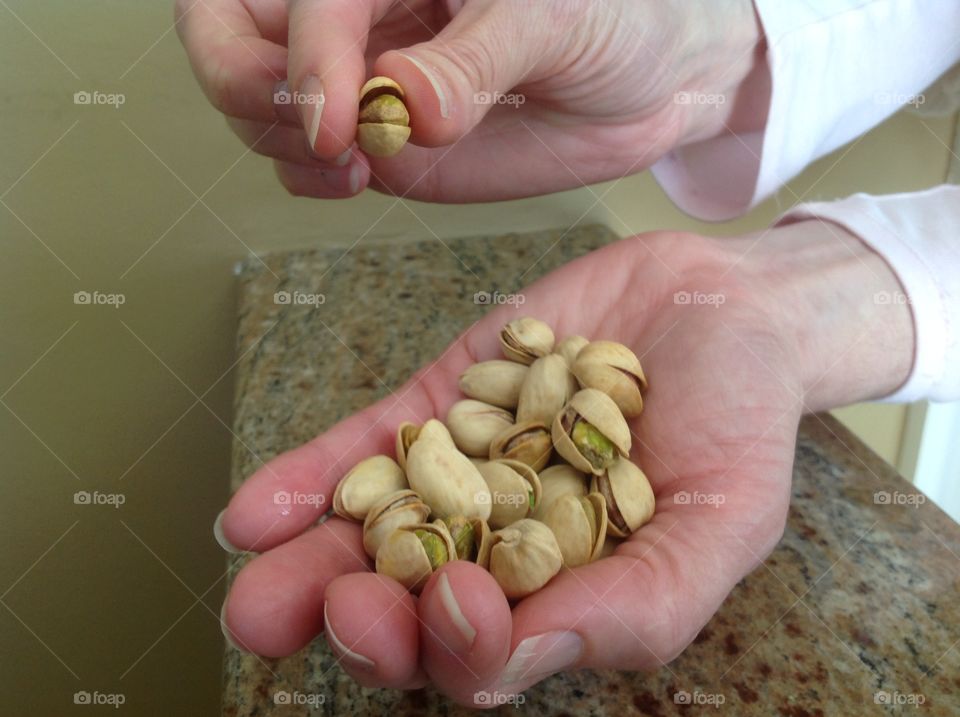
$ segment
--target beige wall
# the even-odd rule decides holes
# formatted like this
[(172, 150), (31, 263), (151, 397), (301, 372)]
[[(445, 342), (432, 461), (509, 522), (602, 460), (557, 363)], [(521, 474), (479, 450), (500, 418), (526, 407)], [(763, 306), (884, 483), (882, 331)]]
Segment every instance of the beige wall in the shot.
[[(213, 713), (219, 700), (221, 641), (218, 625), (223, 559), (210, 537), (210, 524), (226, 498), (234, 327), (233, 264), (251, 250), (257, 252), (351, 240), (394, 200), (371, 194), (340, 203), (290, 199), (274, 180), (267, 160), (246, 155), (196, 88), (171, 27), (171, 2), (114, 3), (6, 0), (0, 8), (0, 52), (7, 71), (2, 91), (0, 193), (11, 211), (0, 206), (0, 388), (6, 408), (0, 407), (4, 484), (0, 527), (6, 548), (0, 571), (0, 641), (5, 651), (0, 679), (9, 709), (50, 714), (69, 712), (76, 690), (124, 693), (131, 711)], [(623, 235), (664, 226), (730, 233), (764, 225), (796, 198), (787, 190), (742, 221), (710, 228), (685, 218), (670, 205), (647, 174), (592, 191), (606, 194), (600, 207), (587, 189), (501, 205), (450, 207), (410, 204), (440, 236), (527, 230), (576, 222), (606, 222)], [(900, 116), (838, 156), (823, 160), (790, 186), (800, 196), (833, 197), (859, 190), (881, 192), (922, 188), (945, 176), (949, 124)], [(895, 445), (902, 416), (898, 408), (861, 410), (862, 426), (888, 448)], [(370, 237), (404, 241), (426, 236), (420, 221), (397, 206)], [(79, 290), (123, 293), (126, 303), (119, 309), (74, 305), (72, 295)], [(74, 91), (124, 92), (123, 108), (75, 106)], [(75, 490), (121, 493), (126, 501), (122, 508), (73, 504)]]

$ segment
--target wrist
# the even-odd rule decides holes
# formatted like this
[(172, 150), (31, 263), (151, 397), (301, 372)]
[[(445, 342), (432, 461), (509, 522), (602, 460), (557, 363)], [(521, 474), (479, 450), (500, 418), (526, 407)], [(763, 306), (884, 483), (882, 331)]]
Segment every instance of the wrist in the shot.
[(808, 220), (772, 228), (751, 253), (748, 271), (757, 272), (756, 282), (763, 287), (776, 320), (786, 329), (788, 342), (797, 356), (806, 411), (817, 411), (889, 395), (905, 382), (912, 368), (915, 338), (912, 315), (899, 280), (883, 259), (853, 234), (837, 224)]

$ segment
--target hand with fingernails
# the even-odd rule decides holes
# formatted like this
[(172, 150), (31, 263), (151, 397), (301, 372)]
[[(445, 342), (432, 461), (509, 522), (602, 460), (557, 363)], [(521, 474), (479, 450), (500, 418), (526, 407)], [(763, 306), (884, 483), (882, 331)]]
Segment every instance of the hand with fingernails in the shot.
[[(362, 546), (360, 525), (334, 516), (315, 526), (343, 474), (366, 456), (392, 452), (398, 424), (443, 417), (460, 395), (456, 377), (475, 362), (500, 357), (500, 328), (518, 314), (514, 306), (497, 307), (461, 336), (436, 362), (418, 371), (404, 387), (302, 446), (273, 459), (247, 479), (217, 521), (216, 532), (224, 547), (260, 553), (238, 572), (223, 609), (224, 632), (238, 648), (271, 657), (293, 654), (322, 633), (345, 671), (365, 686), (410, 689), (430, 684), (457, 702), (478, 707), (477, 692), (516, 694), (557, 671), (584, 668), (634, 670), (655, 669), (680, 653), (696, 636), (734, 586), (774, 548), (785, 527), (798, 422), (802, 414), (889, 393), (910, 373), (913, 328), (908, 307), (864, 299), (900, 286), (885, 262), (846, 231), (811, 220), (771, 229), (762, 237), (711, 239), (696, 235), (654, 233), (625, 239), (568, 264), (527, 288), (523, 313), (544, 319), (560, 338), (575, 334), (619, 340), (640, 356), (650, 383), (642, 415), (630, 421), (633, 443), (631, 459), (644, 468), (656, 494), (656, 515), (609, 557), (557, 574), (543, 589), (511, 605), (490, 574), (470, 562), (454, 561), (438, 569), (417, 598), (391, 578), (375, 574)], [(276, 491), (323, 494), (325, 503), (276, 504)], [(685, 295), (724, 297), (722, 301), (678, 300)], [(679, 498), (701, 494), (724, 499), (702, 501)]]
[[(765, 65), (757, 51), (763, 37), (750, 0), (577, 0), (526, 2), (501, 0), (177, 0), (177, 28), (203, 90), (241, 140), (254, 151), (273, 158), (280, 181), (292, 194), (325, 198), (351, 197), (366, 188), (415, 199), (448, 202), (492, 201), (557, 191), (640, 172), (670, 149), (726, 132), (760, 128), (768, 91)], [(373, 74), (393, 78), (404, 90), (412, 132), (410, 142), (397, 157), (368, 157), (355, 148), (359, 89)], [(722, 104), (683, 102), (692, 92), (725, 98)]]

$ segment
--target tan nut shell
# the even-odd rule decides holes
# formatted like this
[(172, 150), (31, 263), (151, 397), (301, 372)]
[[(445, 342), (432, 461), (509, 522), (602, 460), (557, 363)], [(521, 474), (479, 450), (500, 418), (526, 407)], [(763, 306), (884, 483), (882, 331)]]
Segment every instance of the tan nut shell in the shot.
[(531, 517), (542, 521), (547, 512), (556, 500), (565, 495), (572, 495), (576, 497), (583, 497), (587, 495), (589, 482), (585, 474), (566, 464), (559, 464), (549, 467), (540, 472), (539, 477), (541, 484), (541, 497), (537, 504)]
[(522, 317), (513, 320), (504, 326), (500, 334), (500, 340), (502, 351), (508, 359), (524, 364), (531, 364), (535, 359), (547, 355), (553, 350), (555, 338), (552, 329), (545, 322), (529, 317)]
[(423, 523), (429, 515), (430, 509), (413, 490), (402, 490), (384, 497), (373, 506), (368, 513), (363, 525), (363, 541), (364, 549), (371, 558), (375, 558), (382, 543), (392, 532), (401, 527)]
[(510, 427), (496, 437), (490, 445), (490, 460), (505, 458), (519, 461), (531, 467), (536, 471), (543, 469), (548, 463), (552, 453), (552, 442), (550, 432), (545, 424), (536, 422), (517, 423)]
[(637, 417), (642, 412), (643, 404), (642, 391), (646, 390), (647, 384), (639, 359), (627, 346), (611, 341), (595, 341), (580, 350), (572, 366), (572, 370), (581, 386), (601, 390), (612, 398), (626, 418)]
[(506, 528), (494, 532), (491, 537), (488, 568), (508, 599), (520, 599), (540, 589), (559, 572), (562, 566), (562, 555), (553, 532), (543, 523), (530, 519), (523, 519)]
[(602, 476), (593, 476), (591, 483), (591, 490), (603, 494), (607, 502), (609, 520), (608, 533), (616, 537), (625, 538), (648, 522), (655, 512), (655, 498), (651, 485), (642, 470), (631, 461), (625, 458), (620, 458), (613, 463)]
[(567, 363), (569, 367), (572, 367), (579, 352), (583, 347), (589, 344), (589, 340), (582, 336), (576, 335), (572, 335), (565, 338), (556, 345), (553, 352), (562, 356)]
[(355, 465), (339, 482), (333, 495), (333, 508), (335, 513), (341, 517), (355, 521), (362, 522), (373, 505), (385, 496), (408, 487), (404, 472), (391, 457), (383, 455), (377, 455), (368, 458)]
[(603, 547), (608, 528), (607, 513), (603, 496), (598, 493), (591, 493), (585, 497), (570, 495), (561, 496), (553, 505), (542, 521), (554, 532), (566, 566), (572, 568), (588, 563), (596, 559)]
[[(488, 524), (494, 530), (506, 527), (518, 520), (529, 517), (541, 497), (541, 484), (536, 472), (529, 466), (519, 461), (506, 459), (491, 460), (478, 469), (486, 482), (491, 494), (491, 511)], [(530, 492), (533, 492), (533, 507), (530, 503)]]
[(376, 556), (376, 573), (394, 578), (410, 591), (416, 593), (420, 593), (433, 571), (428, 555), (415, 531), (422, 530), (432, 533), (445, 543), (447, 558), (445, 562), (456, 559), (455, 547), (451, 536), (445, 525), (440, 521), (431, 522), (402, 527), (396, 530), (383, 542)]
[(407, 479), (412, 489), (416, 491), (430, 508), (436, 519), (460, 515), (470, 518), (489, 519), (491, 509), (489, 489), (476, 466), (454, 446), (443, 440), (431, 437), (419, 437), (410, 448), (406, 460)]
[(406, 456), (412, 444), (421, 437), (433, 437), (448, 442), (450, 446), (455, 447), (455, 443), (446, 426), (438, 420), (430, 419), (421, 426), (408, 422), (402, 422), (398, 428), (396, 440), (396, 449), (397, 461), (401, 468), (406, 468)]
[(397, 116), (383, 117), (372, 117), (363, 111), (364, 105), (377, 96), (390, 93), (402, 101), (404, 94), (399, 85), (388, 77), (373, 77), (360, 90), (360, 110), (358, 118), (357, 135), (357, 143), (364, 152), (373, 156), (384, 157), (392, 156), (398, 153), (410, 137), (409, 116), (405, 110)]
[(517, 407), (521, 387), (528, 370), (526, 365), (504, 360), (491, 360), (475, 364), (467, 369), (459, 378), (459, 388), (468, 397), (503, 408), (512, 410)]
[(593, 426), (611, 441), (621, 456), (628, 456), (631, 448), (631, 436), (629, 428), (619, 409), (612, 399), (604, 393), (596, 389), (583, 389), (574, 395), (563, 410), (558, 414), (553, 423), (551, 432), (554, 445), (558, 453), (574, 467), (587, 473), (599, 473), (576, 447), (569, 433), (577, 416), (581, 417)]
[(537, 421), (549, 426), (576, 390), (576, 383), (564, 359), (557, 354), (550, 354), (535, 360), (530, 366), (520, 392), (516, 418), (517, 422)]
[(455, 403), (450, 409), (446, 418), (446, 423), (454, 442), (460, 450), (468, 456), (487, 458), (490, 444), (499, 433), (514, 424), (514, 415), (505, 409), (472, 399), (465, 399)]

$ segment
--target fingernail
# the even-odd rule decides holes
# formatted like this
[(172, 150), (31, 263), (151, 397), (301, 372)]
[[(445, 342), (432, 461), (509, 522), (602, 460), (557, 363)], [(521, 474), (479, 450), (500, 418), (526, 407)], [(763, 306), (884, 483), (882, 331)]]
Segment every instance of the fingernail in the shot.
[(293, 102), (293, 97), (290, 91), (287, 79), (279, 82), (274, 86), (273, 95), (273, 103), (276, 115), (281, 120), (287, 122), (294, 123), (298, 121), (297, 111)]
[(367, 671), (373, 670), (375, 666), (374, 662), (368, 658), (353, 651), (346, 646), (336, 635), (332, 629), (328, 616), (327, 605), (325, 601), (324, 606), (324, 617), (325, 631), (328, 641), (340, 660), (349, 666)]
[(299, 96), (295, 97), (296, 105), (301, 116), (301, 120), (306, 131), (311, 150), (315, 150), (325, 100), (323, 92), (323, 87), (319, 77), (310, 74), (301, 85)]
[(335, 159), (335, 164), (338, 166), (345, 166), (350, 160), (352, 156), (352, 147), (344, 152)]
[(445, 119), (449, 118), (449, 112), (447, 100), (445, 95), (434, 71), (430, 69), (420, 60), (404, 52), (400, 51), (398, 53), (415, 65), (418, 69), (428, 80), (433, 88), (439, 103), (441, 117)]
[(437, 587), (441, 604), (455, 628), (457, 634), (451, 637), (459, 637), (463, 639), (448, 640), (447, 646), (451, 651), (459, 653), (468, 652), (473, 645), (477, 632), (467, 619), (457, 601), (448, 577), (446, 573), (442, 573), (438, 581)]
[(213, 532), (215, 539), (222, 549), (230, 553), (237, 554), (245, 552), (232, 544), (226, 537), (223, 531), (222, 523), (227, 509), (223, 509), (218, 515), (213, 526)]
[(227, 600), (225, 600), (221, 608), (220, 617), (220, 622), (221, 630), (226, 641), (231, 647), (242, 652), (249, 652), (235, 641), (226, 625), (225, 616), (226, 616)]
[(577, 662), (583, 650), (583, 641), (577, 633), (566, 631), (555, 631), (525, 639), (519, 644), (506, 665), (501, 677), (501, 684), (507, 686), (523, 683), (533, 684), (551, 674), (567, 669)]
[(359, 190), (362, 169), (361, 164), (357, 163), (352, 166), (349, 171), (349, 178), (348, 176), (350, 194), (356, 194)]

